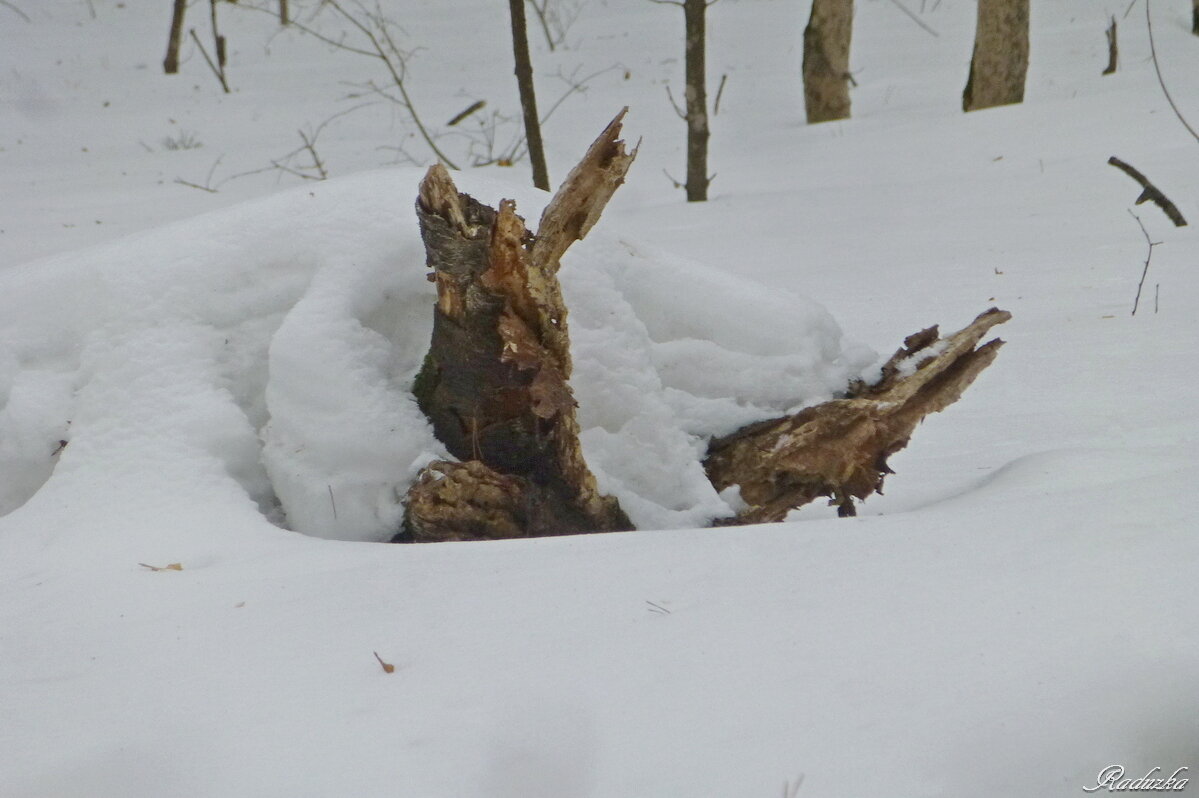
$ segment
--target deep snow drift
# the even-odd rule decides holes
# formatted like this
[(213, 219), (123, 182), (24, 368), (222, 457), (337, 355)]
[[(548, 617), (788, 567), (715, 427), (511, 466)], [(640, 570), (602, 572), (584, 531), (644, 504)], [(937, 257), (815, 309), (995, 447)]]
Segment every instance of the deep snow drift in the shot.
[[(428, 460), (446, 457), (408, 391), (428, 345), (434, 296), (411, 206), (420, 170), (396, 169), (299, 189), (149, 233), (0, 274), (0, 335), (9, 343), (0, 380), (0, 460), (16, 478), (3, 486), (0, 509), (10, 512), (32, 496), (56, 465), (64, 474), (95, 472), (137, 488), (165, 456), (180, 470), (172, 495), (186, 494), (190, 482), (223, 470), (269, 516), (291, 529), (323, 537), (384, 541), (398, 531), (406, 488)], [(566, 258), (562, 278), (570, 309), (583, 446), (602, 489), (617, 496), (639, 529), (692, 527), (732, 513), (705, 478), (700, 461), (709, 437), (831, 397), (875, 358), (861, 347), (843, 351), (840, 330), (825, 311), (807, 299), (727, 276), (617, 238), (595, 236)], [(520, 207), (534, 219), (541, 212), (539, 192), (465, 175), (462, 188), (492, 202), (521, 193)]]

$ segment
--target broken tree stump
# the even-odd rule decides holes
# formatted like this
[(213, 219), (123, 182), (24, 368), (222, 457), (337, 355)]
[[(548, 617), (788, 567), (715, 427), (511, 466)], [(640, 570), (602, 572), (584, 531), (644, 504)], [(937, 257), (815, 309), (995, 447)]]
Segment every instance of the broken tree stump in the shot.
[[(429, 463), (408, 491), (404, 526), (395, 541), (479, 540), (633, 529), (616, 499), (602, 494), (582, 455), (570, 378), (572, 367), (566, 308), (557, 278), (561, 256), (593, 227), (635, 157), (619, 139), (623, 110), (596, 140), (544, 210), (535, 236), (507, 199), (495, 210), (458, 191), (444, 166), (432, 166), (421, 183), (416, 208), (437, 297), (430, 348), (412, 391), (440, 441), (457, 460)], [(850, 385), (845, 397), (811, 407), (794, 415), (757, 423), (710, 442), (704, 466), (716, 490), (739, 486), (745, 509), (721, 525), (782, 521), (791, 510), (824, 495), (845, 515), (854, 515), (854, 502), (882, 489), (888, 457), (904, 447), (921, 419), (952, 404), (997, 355), (1001, 339), (978, 345), (989, 329), (1011, 318), (1008, 312), (991, 308), (958, 333), (940, 339), (936, 325), (910, 336), (883, 368), (878, 383)]]
[(978, 342), (989, 329), (1011, 318), (1008, 312), (992, 308), (979, 316), (969, 326), (942, 340), (935, 325), (910, 336), (884, 366), (881, 380), (873, 385), (854, 385), (846, 397), (807, 408), (792, 416), (755, 423), (710, 443), (704, 468), (718, 491), (737, 485), (747, 508), (721, 524), (744, 524), (780, 521), (792, 510), (821, 496), (829, 497), (842, 516), (855, 514), (854, 501), (880, 491), (888, 472), (887, 458), (907, 445), (912, 431), (927, 414), (939, 411), (956, 401), (982, 370), (992, 362), (1004, 342), (998, 338), (978, 347)]
[(459, 462), (436, 462), (427, 467), (409, 491), (404, 529), (396, 539), (419, 541), (484, 539), (632, 529), (631, 523), (614, 498), (601, 495), (581, 453), (573, 394), (568, 381), (572, 370), (566, 310), (557, 276), (561, 256), (594, 225), (636, 156), (619, 139), (623, 110), (596, 140), (544, 210), (535, 236), (527, 229), (512, 200), (502, 200), (497, 211), (458, 191), (442, 165), (430, 168), (420, 187), (416, 210), (437, 295), (430, 349), (412, 390), (439, 439)]

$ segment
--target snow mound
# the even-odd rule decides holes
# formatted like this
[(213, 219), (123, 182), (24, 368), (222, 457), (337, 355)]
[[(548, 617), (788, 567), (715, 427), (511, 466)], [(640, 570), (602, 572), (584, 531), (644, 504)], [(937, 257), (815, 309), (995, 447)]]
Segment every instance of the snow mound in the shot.
[[(212, 489), (230, 501), (253, 500), (262, 516), (305, 534), (348, 540), (386, 540), (398, 527), (406, 487), (428, 460), (446, 456), (408, 391), (428, 345), (434, 293), (425, 276), (423, 249), (409, 201), (422, 174), (415, 169), (372, 172), (283, 193), (107, 244), (0, 272), (0, 484), (0, 513), (9, 513), (51, 486), (68, 498), (167, 490), (176, 497)], [(639, 528), (686, 528), (732, 512), (703, 476), (700, 460), (707, 437), (832, 396), (874, 359), (872, 352), (843, 345), (839, 327), (819, 305), (784, 291), (758, 286), (607, 233), (597, 234), (568, 253), (561, 275), (569, 308), (584, 451), (604, 490), (617, 496)], [(513, 197), (533, 225), (548, 194), (462, 173), (461, 188), (487, 203)]]

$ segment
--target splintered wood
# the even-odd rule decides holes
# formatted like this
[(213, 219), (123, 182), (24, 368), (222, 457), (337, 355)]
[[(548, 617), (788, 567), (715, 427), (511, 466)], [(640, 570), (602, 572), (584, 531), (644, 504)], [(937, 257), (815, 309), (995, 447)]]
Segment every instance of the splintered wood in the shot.
[(403, 538), (418, 541), (479, 539), (632, 529), (616, 499), (601, 495), (581, 453), (573, 394), (568, 381), (572, 368), (566, 310), (557, 276), (561, 256), (594, 225), (634, 159), (619, 139), (623, 110), (597, 139), (544, 210), (536, 237), (528, 231), (512, 200), (502, 200), (497, 211), (458, 191), (444, 166), (431, 167), (420, 187), (417, 210), (429, 266), (438, 291), (431, 347), (413, 389), (438, 438), (460, 462), (431, 463), (409, 492)]
[(888, 457), (906, 446), (914, 429), (927, 414), (940, 411), (957, 400), (983, 369), (992, 363), (1004, 341), (997, 339), (977, 347), (987, 330), (1010, 319), (1010, 313), (993, 308), (978, 316), (972, 324), (945, 339), (939, 337), (936, 325), (910, 336), (884, 367), (881, 380), (873, 386), (855, 385), (847, 397), (810, 407), (794, 415), (751, 425), (723, 438), (711, 441), (705, 466), (710, 480), (719, 491), (737, 484), (747, 508), (726, 523), (745, 524), (783, 520), (790, 511), (824, 495), (838, 506), (840, 515), (854, 515), (854, 501), (881, 490), (886, 474), (892, 473), (887, 464)]
[[(616, 499), (601, 494), (581, 452), (575, 400), (569, 381), (572, 369), (566, 307), (557, 277), (562, 254), (593, 227), (636, 156), (619, 139), (623, 110), (596, 140), (547, 206), (534, 236), (510, 199), (492, 208), (458, 191), (444, 166), (430, 168), (420, 187), (416, 210), (437, 295), (431, 346), (412, 390), (438, 438), (459, 462), (439, 461), (428, 465), (408, 492), (404, 525), (396, 541), (478, 540), (633, 529)], [(879, 490), (889, 469), (886, 458), (904, 447), (920, 419), (953, 403), (996, 355), (1002, 340), (977, 345), (987, 331), (1011, 315), (993, 308), (962, 330), (942, 340), (934, 326), (909, 337), (884, 368), (878, 384), (851, 386), (845, 398), (814, 406), (792, 416), (754, 424), (710, 443), (704, 467), (718, 491), (736, 485), (748, 507), (728, 524), (781, 521), (792, 509), (825, 495), (846, 515), (854, 514), (854, 501)]]

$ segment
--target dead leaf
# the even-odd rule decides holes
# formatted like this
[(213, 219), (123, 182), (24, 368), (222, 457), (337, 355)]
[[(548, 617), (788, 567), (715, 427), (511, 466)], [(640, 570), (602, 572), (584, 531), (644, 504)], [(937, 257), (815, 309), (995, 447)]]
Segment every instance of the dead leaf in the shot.
[(174, 571), (183, 571), (183, 566), (179, 563), (172, 563), (165, 566), (159, 567), (143, 563), (139, 563), (140, 566), (156, 572), (169, 570)]
[(384, 672), (390, 674), (395, 671), (395, 666), (382, 660), (382, 659), (377, 652), (372, 652), (380, 664)]

